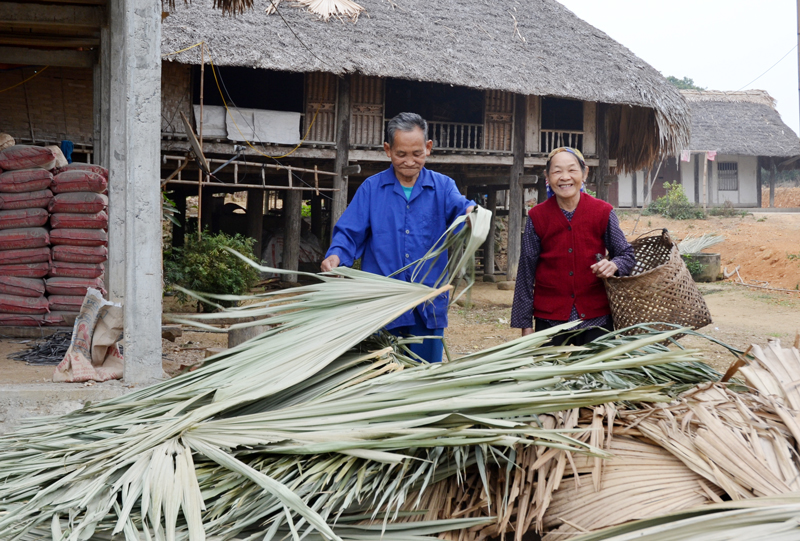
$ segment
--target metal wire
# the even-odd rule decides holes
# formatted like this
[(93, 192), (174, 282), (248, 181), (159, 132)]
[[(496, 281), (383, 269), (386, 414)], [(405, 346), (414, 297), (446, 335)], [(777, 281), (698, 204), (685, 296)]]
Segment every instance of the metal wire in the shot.
[(24, 362), (28, 365), (57, 365), (63, 360), (71, 343), (72, 331), (56, 331), (55, 333), (45, 338), (37, 339), (32, 346), (25, 350), (11, 354), (7, 357), (11, 359)]

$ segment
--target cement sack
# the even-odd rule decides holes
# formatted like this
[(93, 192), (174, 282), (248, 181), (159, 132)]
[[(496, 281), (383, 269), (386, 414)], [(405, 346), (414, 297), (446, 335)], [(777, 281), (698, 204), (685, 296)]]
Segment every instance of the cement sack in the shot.
[(28, 209), (29, 208), (47, 208), (54, 197), (52, 193), (49, 189), (39, 190), (40, 191), (13, 193), (0, 193), (0, 210)]
[(107, 246), (108, 240), (107, 232), (101, 229), (57, 229), (50, 232), (50, 238), (51, 244), (56, 245), (89, 246)]
[(0, 230), (18, 228), (27, 228), (40, 227), (45, 225), (49, 218), (49, 212), (43, 208), (37, 208), (33, 209), (0, 210)]
[(90, 171), (80, 170), (68, 170), (55, 175), (51, 187), (52, 191), (57, 194), (71, 192), (87, 192), (104, 193), (107, 189), (107, 179), (99, 174)]
[(26, 278), (0, 275), (0, 294), (28, 297), (40, 297), (44, 295), (45, 291), (45, 284), (42, 279)]
[(73, 327), (79, 312), (75, 311), (52, 311), (44, 316), (44, 324), (48, 326), (60, 326)]
[(49, 232), (44, 228), (39, 227), (37, 228), (24, 228), (0, 230), (0, 250), (5, 250), (35, 248), (45, 247), (50, 244)]
[(50, 149), (44, 147), (25, 145), (16, 145), (0, 150), (0, 169), (7, 171), (11, 171), (34, 168), (40, 168), (48, 170), (53, 169), (56, 164), (56, 157)]
[(55, 172), (57, 175), (63, 172), (72, 171), (86, 171), (98, 174), (108, 180), (108, 170), (102, 166), (84, 163), (74, 163), (58, 168)]
[(60, 245), (52, 247), (52, 260), (59, 261), (81, 263), (103, 263), (107, 260), (108, 254), (108, 249), (104, 246), (91, 247), (81, 246)]
[(38, 169), (25, 169), (14, 171), (8, 171), (0, 174), (0, 193), (16, 193), (37, 191), (50, 188), (54, 176), (48, 170), (36, 168)]
[(49, 262), (51, 258), (50, 247), (11, 250), (4, 250), (0, 251), (0, 265), (12, 265), (36, 263), (45, 262)]
[(15, 145), (15, 141), (13, 137), (6, 133), (0, 133), (0, 151), (8, 147)]
[(51, 263), (48, 275), (51, 277), (63, 277), (84, 278), (91, 279), (101, 277), (104, 273), (104, 264), (98, 264), (76, 263), (71, 262), (55, 261)]
[(49, 301), (44, 297), (28, 297), (0, 294), (0, 313), (23, 314), (46, 314), (49, 310)]
[(49, 307), (50, 311), (79, 311), (84, 299), (83, 295), (74, 296), (62, 295), (51, 295), (48, 297)]
[(0, 275), (5, 276), (11, 276), (35, 278), (43, 278), (47, 276), (50, 271), (50, 262), (43, 262), (39, 263), (22, 264), (4, 265), (0, 265)]
[(52, 214), (50, 218), (50, 224), (52, 229), (106, 229), (108, 226), (108, 216), (104, 210), (93, 214), (59, 213)]
[(123, 313), (120, 305), (105, 300), (97, 290), (90, 289), (86, 295), (74, 324), (72, 341), (63, 361), (54, 369), (53, 382), (104, 381), (123, 378), (123, 359), (117, 343), (123, 338)]
[(52, 213), (65, 213), (94, 214), (105, 210), (108, 205), (108, 199), (106, 195), (90, 192), (70, 192), (56, 195), (50, 202), (47, 209)]
[(63, 167), (69, 165), (69, 163), (61, 150), (60, 146), (56, 145), (48, 145), (44, 148), (50, 149), (53, 153), (56, 161), (55, 166), (57, 168)]
[(0, 327), (5, 326), (14, 326), (39, 327), (46, 324), (46, 319), (49, 314), (14, 314), (0, 313)]
[(103, 288), (104, 284), (102, 278), (89, 279), (64, 277), (48, 278), (45, 282), (46, 292), (51, 295), (74, 295), (85, 296), (89, 288), (93, 288), (99, 290), (105, 296), (106, 292)]

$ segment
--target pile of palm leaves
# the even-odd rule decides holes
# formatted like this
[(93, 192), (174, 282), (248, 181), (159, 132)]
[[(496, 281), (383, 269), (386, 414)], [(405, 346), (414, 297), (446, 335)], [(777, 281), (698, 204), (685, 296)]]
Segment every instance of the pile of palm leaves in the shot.
[[(380, 329), (410, 308), (448, 291), (466, 265), (486, 234), (489, 216), (480, 209), (471, 216), (469, 229), (459, 220), (419, 267), (460, 244), (465, 249), (436, 289), (348, 269), (337, 269), (313, 285), (247, 298), (249, 305), (224, 312), (221, 317), (246, 319), (238, 326), (271, 324), (266, 334), (209, 359), (199, 370), (60, 417), (34, 420), (0, 439), (0, 539), (106, 539), (118, 534), (129, 540), (222, 539), (379, 539), (389, 530), (394, 541), (417, 540), (448, 530), (489, 532), (504, 520), (527, 485), (518, 481), (497, 488), (493, 471), (502, 471), (508, 480), (520, 460), (534, 461), (526, 473), (551, 460), (558, 475), (572, 456), (609, 457), (595, 431), (579, 431), (576, 413), (606, 403), (640, 404), (671, 400), (669, 384), (691, 385), (719, 376), (696, 360), (693, 353), (658, 345), (679, 331), (600, 340), (587, 348), (548, 345), (549, 338), (569, 325), (538, 333), (442, 365), (417, 364), (405, 355), (404, 344)], [(486, 506), (490, 514), (463, 512), (429, 521), (402, 522), (425, 514), (433, 487), (447, 481), (477, 486), (476, 492), (495, 498)], [(246, 299), (217, 296), (204, 301)], [(197, 315), (198, 321), (221, 314)]]

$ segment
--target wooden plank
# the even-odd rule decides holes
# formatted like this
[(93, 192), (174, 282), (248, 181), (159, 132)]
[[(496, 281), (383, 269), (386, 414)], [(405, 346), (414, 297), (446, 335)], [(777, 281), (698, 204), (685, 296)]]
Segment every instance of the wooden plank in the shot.
[(526, 153), (540, 153), (540, 127), (541, 123), (540, 114), (540, 110), (541, 100), (539, 96), (528, 96), (528, 107), (526, 125)]
[(334, 188), (338, 190), (333, 197), (331, 212), (331, 230), (345, 210), (348, 202), (347, 179), (342, 170), (349, 164), (349, 145), (351, 109), (350, 75), (344, 75), (338, 79), (336, 134), (336, 154), (334, 166), (334, 171), (338, 174), (334, 179)]
[(59, 51), (34, 49), (18, 47), (0, 47), (0, 57), (4, 63), (29, 65), (36, 66), (45, 66), (43, 65), (82, 68), (91, 68), (95, 62), (96, 55), (94, 51), (61, 50)]
[[(0, 5), (0, 25), (9, 22), (17, 23), (24, 21), (94, 27), (98, 29), (104, 24), (105, 20), (104, 10), (100, 7), (88, 5), (50, 5), (45, 8), (35, 2), (8, 2), (2, 1)], [(70, 4), (77, 4), (80, 2), (70, 2)]]
[[(284, 224), (283, 254), (282, 265), (282, 269), (293, 270), (298, 270), (299, 266), (299, 253), (301, 222), (302, 197), (301, 192), (290, 190), (284, 193), (284, 204), (283, 208)], [(282, 276), (282, 281), (296, 282), (298, 278), (296, 274)]]
[(515, 281), (520, 254), (522, 231), (522, 218), (524, 210), (523, 189), (521, 180), (524, 170), (525, 141), (526, 129), (525, 123), (527, 116), (527, 101), (526, 96), (517, 94), (515, 98), (513, 145), (513, 163), (511, 169), (509, 181), (509, 218), (507, 262), (507, 272), (506, 277), (507, 281)]
[(74, 37), (76, 38), (64, 37), (56, 37), (44, 35), (6, 35), (0, 34), (0, 45), (28, 47), (48, 47), (70, 49), (74, 49), (94, 47), (98, 47), (100, 43), (99, 37), (94, 38)]
[(494, 240), (496, 228), (495, 221), (495, 214), (497, 210), (497, 192), (493, 190), (488, 193), (487, 204), (487, 208), (492, 214), (492, 219), (487, 237), (483, 245), (483, 263), (484, 275), (493, 275), (495, 272), (495, 259)]
[(72, 37), (79, 38), (84, 37), (99, 38), (100, 34), (100, 26), (60, 23), (29, 21), (10, 21), (0, 20), (0, 34), (11, 34), (28, 35), (30, 34), (48, 36), (53, 38), (62, 37)]
[(257, 259), (260, 259), (262, 251), (262, 242), (264, 198), (264, 190), (260, 189), (247, 189), (247, 206), (246, 210), (248, 235), (255, 240), (254, 251)]
[(599, 163), (594, 176), (596, 184), (597, 197), (604, 201), (608, 201), (608, 192), (609, 160), (608, 104), (600, 103), (597, 106), (597, 139), (596, 137), (597, 152)]
[(583, 122), (583, 147), (582, 152), (584, 156), (595, 155), (597, 151), (596, 137), (597, 129), (596, 119), (597, 109), (597, 104), (594, 102), (584, 102), (583, 113), (584, 117)]

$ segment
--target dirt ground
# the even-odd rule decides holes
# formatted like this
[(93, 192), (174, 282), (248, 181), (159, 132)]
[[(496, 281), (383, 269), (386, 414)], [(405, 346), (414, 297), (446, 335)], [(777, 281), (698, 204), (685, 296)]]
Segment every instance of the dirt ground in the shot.
[[(699, 331), (742, 350), (752, 343), (763, 344), (769, 339), (779, 338), (784, 344), (793, 342), (795, 335), (800, 329), (800, 213), (755, 212), (729, 217), (711, 217), (705, 220), (674, 221), (655, 216), (645, 216), (623, 211), (619, 213), (622, 230), (632, 239), (641, 234), (666, 227), (678, 240), (689, 234), (717, 233), (725, 236), (725, 241), (709, 250), (721, 253), (722, 266), (731, 271), (738, 266), (742, 282), (757, 286), (753, 288), (733, 283), (740, 280), (735, 274), (727, 281), (700, 285), (715, 323)], [(501, 343), (519, 336), (519, 330), (508, 328), (513, 292), (498, 290), (495, 283), (477, 282), (471, 294), (472, 307), (453, 306), (450, 311), (450, 325), (445, 334), (452, 355), (457, 356)], [(171, 376), (205, 359), (207, 348), (224, 348), (227, 344), (226, 334), (186, 331), (174, 343), (164, 340), (164, 371)], [(0, 337), (0, 383), (32, 383), (49, 381), (53, 371), (52, 367), (29, 366), (7, 358), (8, 354), (29, 347), (30, 341)], [(733, 358), (722, 348), (700, 338), (686, 337), (680, 341), (687, 347), (699, 348), (710, 363), (723, 370)], [(164, 307), (172, 312), (181, 309), (169, 297)], [(184, 310), (193, 312), (193, 306), (185, 306)]]

